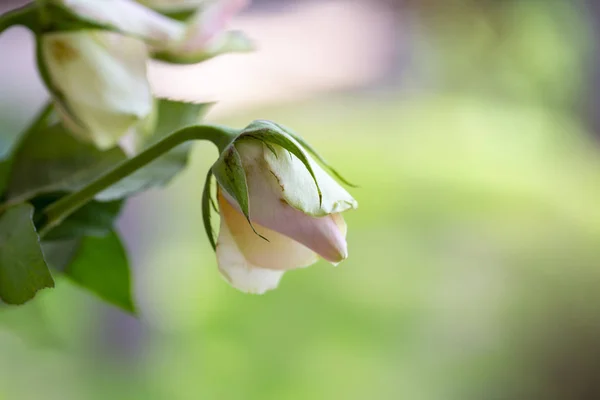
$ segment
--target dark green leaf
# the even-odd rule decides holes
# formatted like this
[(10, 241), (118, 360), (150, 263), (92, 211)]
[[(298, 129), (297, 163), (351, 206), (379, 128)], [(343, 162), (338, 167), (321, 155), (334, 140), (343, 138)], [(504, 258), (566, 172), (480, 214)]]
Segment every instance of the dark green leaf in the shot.
[(135, 312), (135, 308), (132, 300), (130, 271), (125, 251), (117, 234), (114, 231), (102, 238), (90, 237), (83, 238), (81, 245), (72, 262), (65, 270), (66, 276), (83, 287), (93, 292), (103, 299), (129, 312)]
[(7, 185), (11, 169), (12, 161), (13, 160), (10, 159), (6, 160), (0, 161), (0, 199), (3, 199), (3, 195)]
[(279, 124), (269, 121), (264, 121), (270, 123), (278, 127), (292, 137), (320, 162), (327, 170), (335, 176), (341, 181), (348, 186), (356, 188), (359, 186), (353, 184), (347, 180), (332, 167), (314, 148), (299, 135), (294, 132), (290, 129)]
[(198, 124), (214, 103), (189, 103), (166, 99), (159, 99), (158, 104), (156, 128), (148, 144), (152, 144), (156, 142), (177, 130), (190, 126)]
[(0, 138), (0, 168), (0, 201), (4, 202), (6, 195), (5, 191), (7, 188), (14, 161), (15, 152), (23, 138), (31, 134), (31, 132), (42, 129), (46, 129), (49, 121), (54, 116), (52, 103), (47, 103), (35, 117), (29, 127), (23, 130), (18, 130), (7, 138), (3, 134)]
[(246, 137), (257, 139), (267, 143), (275, 144), (285, 149), (296, 156), (304, 165), (311, 175), (317, 188), (320, 204), (322, 201), (322, 195), (320, 187), (309, 161), (305, 154), (300, 147), (280, 131), (279, 127), (273, 125), (266, 121), (255, 121), (248, 126), (240, 136), (238, 140), (242, 139)]
[(208, 237), (210, 243), (214, 250), (216, 250), (216, 245), (215, 234), (212, 228), (211, 219), (211, 186), (213, 175), (211, 170), (209, 170), (206, 178), (202, 196), (202, 214), (205, 230)]
[(54, 286), (54, 282), (44, 259), (37, 234), (32, 220), (33, 212), (33, 206), (26, 204), (21, 204), (8, 209), (0, 218), (0, 297), (6, 304), (22, 304), (33, 298), (38, 290)]
[(255, 233), (265, 240), (267, 240), (255, 230), (250, 220), (249, 211), (249, 197), (246, 176), (239, 153), (232, 143), (222, 153), (216, 163), (212, 166), (211, 170), (221, 188), (227, 192), (238, 204), (242, 212), (248, 221)]
[(112, 230), (114, 221), (120, 212), (124, 200), (117, 200), (115, 201), (105, 202), (93, 201), (87, 204), (72, 214), (59, 225), (44, 235), (44, 240), (53, 240), (74, 238), (84, 236), (104, 236)]
[(103, 152), (92, 145), (76, 140), (62, 125), (54, 125), (48, 128), (33, 131), (26, 137), (16, 153), (7, 192), (9, 202), (16, 203), (28, 200), (40, 194), (62, 191), (76, 191), (104, 173), (126, 158), (121, 149), (115, 148)]
[[(149, 188), (166, 185), (187, 165), (189, 153), (192, 143), (186, 143), (175, 148), (158, 159), (107, 189), (96, 196), (97, 200), (106, 201), (122, 198)], [(207, 111), (211, 104), (207, 103), (202, 104), (188, 103), (163, 99), (158, 102), (158, 114), (155, 131), (148, 140), (146, 147), (152, 145), (175, 131), (198, 123), (201, 118)]]

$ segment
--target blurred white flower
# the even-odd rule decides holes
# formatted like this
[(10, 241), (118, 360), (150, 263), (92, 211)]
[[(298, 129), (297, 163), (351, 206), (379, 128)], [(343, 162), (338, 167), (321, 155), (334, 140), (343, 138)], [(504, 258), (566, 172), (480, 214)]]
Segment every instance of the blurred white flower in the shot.
[(99, 148), (107, 148), (115, 145), (120, 138), (152, 113), (153, 99), (146, 75), (147, 47), (141, 40), (104, 30), (80, 30), (44, 34), (41, 38), (41, 55), (49, 76), (50, 85), (57, 108), (66, 126), (83, 139), (94, 142)]

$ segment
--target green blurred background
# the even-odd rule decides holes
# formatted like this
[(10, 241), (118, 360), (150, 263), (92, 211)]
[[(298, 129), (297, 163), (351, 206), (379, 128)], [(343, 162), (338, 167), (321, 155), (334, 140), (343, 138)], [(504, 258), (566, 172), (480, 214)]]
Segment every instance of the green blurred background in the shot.
[[(279, 35), (284, 47), (321, 61), (310, 74), (301, 68), (271, 94), (268, 76), (264, 81), (264, 90), (242, 86), (236, 106), (216, 108), (209, 120), (240, 127), (257, 118), (272, 119), (294, 128), (360, 188), (352, 191), (361, 207), (347, 215), (350, 258), (335, 269), (322, 261), (312, 268), (287, 273), (278, 289), (263, 296), (244, 295), (229, 287), (220, 277), (201, 223), (200, 199), (204, 176), (217, 155), (212, 147), (197, 145), (190, 168), (166, 189), (151, 191), (130, 200), (119, 222), (131, 257), (139, 319), (124, 314), (63, 279), (54, 290), (43, 291), (29, 305), (0, 312), (0, 399), (406, 399), (417, 400), (600, 399), (600, 152), (598, 120), (596, 25), (600, 7), (592, 1), (514, 0), (383, 2), (256, 2), (241, 19), (252, 36), (252, 26), (283, 25), (288, 17), (306, 37), (296, 43), (274, 27), (270, 37)], [(22, 30), (0, 37), (0, 52), (16, 56), (1, 68), (0, 110), (6, 138), (21, 128), (43, 100)], [(306, 7), (328, 7), (330, 31), (315, 33), (311, 27), (319, 11), (303, 12)], [(351, 20), (364, 41), (348, 43), (335, 29)], [(225, 56), (222, 60), (240, 69), (245, 57), (274, 65), (262, 51), (252, 56)], [(342, 51), (342, 63), (310, 47), (319, 42), (331, 45), (331, 54)], [(329, 86), (315, 83), (316, 78), (347, 74), (349, 78)], [(157, 73), (158, 84), (169, 88), (169, 77)], [(359, 77), (356, 65), (365, 65)]]

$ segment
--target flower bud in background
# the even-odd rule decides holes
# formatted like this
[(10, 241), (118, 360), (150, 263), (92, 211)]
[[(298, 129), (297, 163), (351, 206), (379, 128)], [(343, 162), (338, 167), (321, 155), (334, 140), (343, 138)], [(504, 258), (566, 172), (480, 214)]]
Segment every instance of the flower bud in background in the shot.
[(216, 245), (216, 253), (220, 271), (231, 285), (242, 291), (260, 294), (276, 287), (285, 271), (308, 266), (316, 262), (320, 257), (335, 265), (347, 258), (346, 225), (341, 213), (357, 207), (357, 201), (308, 155), (307, 150), (312, 151), (299, 137), (294, 137), (279, 126), (267, 121), (257, 121), (244, 130), (224, 151), (212, 169), (218, 183), (218, 201), (221, 218), (220, 229)]
[(57, 108), (66, 126), (83, 139), (94, 142), (99, 148), (107, 148), (115, 145), (122, 136), (151, 114), (153, 105), (152, 95), (146, 76), (147, 46), (140, 40), (109, 31), (94, 29), (48, 33), (41, 36), (41, 57), (48, 74), (49, 84), (54, 96)]
[[(145, 1), (141, 4), (132, 0), (52, 0), (56, 3), (84, 20), (105, 26), (123, 33), (141, 38), (148, 43), (153, 57), (175, 63), (196, 63), (226, 52), (238, 52), (252, 50), (252, 44), (242, 33), (224, 30), (230, 19), (248, 4), (248, 0), (185, 1)], [(192, 15), (183, 22), (164, 15), (158, 11), (190, 11)]]

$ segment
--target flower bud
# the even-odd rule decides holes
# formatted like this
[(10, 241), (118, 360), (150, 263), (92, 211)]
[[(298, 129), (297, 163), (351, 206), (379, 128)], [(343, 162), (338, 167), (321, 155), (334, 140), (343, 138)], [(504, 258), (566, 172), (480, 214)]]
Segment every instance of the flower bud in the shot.
[(66, 126), (83, 139), (94, 142), (99, 148), (107, 148), (115, 145), (122, 136), (151, 114), (153, 104), (152, 95), (146, 76), (147, 47), (142, 41), (116, 33), (102, 30), (79, 30), (43, 34), (41, 38), (41, 55), (48, 74), (49, 84), (59, 111)]
[(288, 133), (276, 125), (265, 121), (259, 121), (249, 126), (229, 145), (212, 169), (219, 185), (218, 198), (221, 219), (216, 251), (220, 271), (233, 286), (245, 292), (260, 293), (276, 287), (284, 271), (311, 265), (320, 257), (335, 265), (347, 258), (346, 225), (341, 212), (358, 207), (357, 203), (347, 191), (342, 187), (309, 156), (305, 148)]

